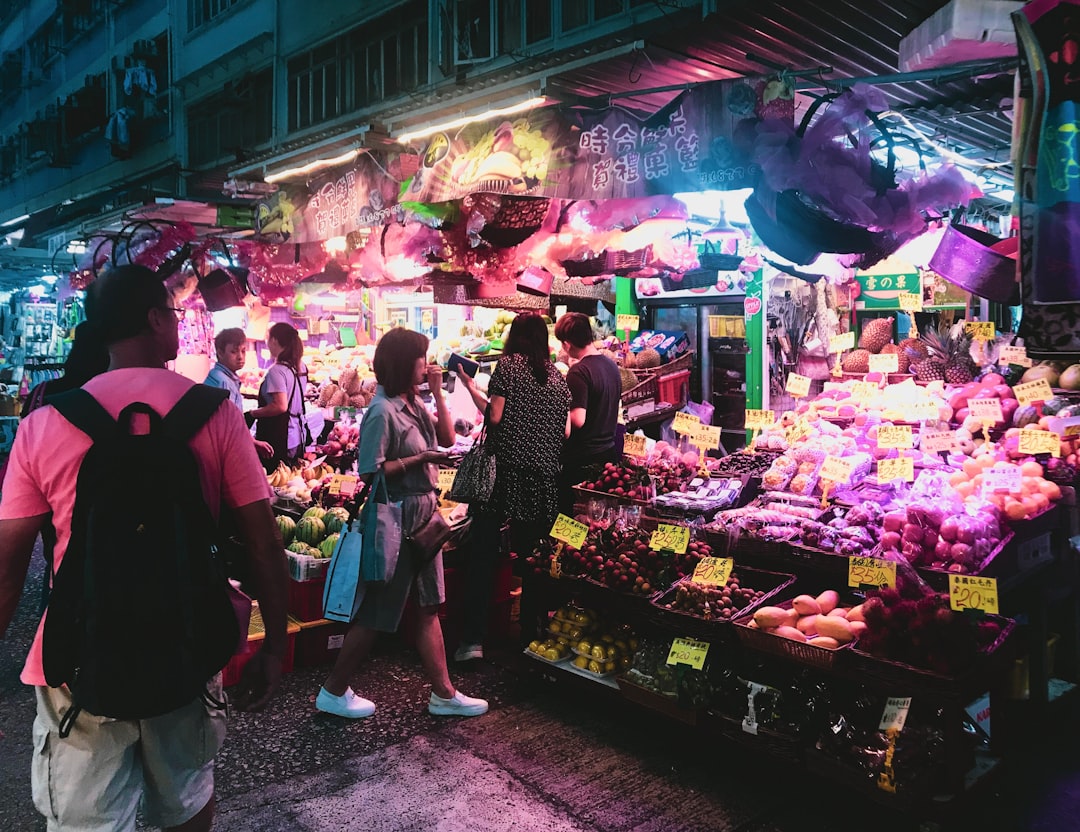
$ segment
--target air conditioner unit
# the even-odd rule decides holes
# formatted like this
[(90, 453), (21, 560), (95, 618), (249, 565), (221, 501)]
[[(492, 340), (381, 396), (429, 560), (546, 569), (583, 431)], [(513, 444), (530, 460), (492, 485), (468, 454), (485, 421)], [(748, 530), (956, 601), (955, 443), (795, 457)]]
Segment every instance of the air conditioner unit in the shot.
[(1010, 15), (1025, 5), (1014, 0), (952, 0), (901, 40), (899, 50), (899, 70), (906, 72), (977, 60), (993, 60), (1017, 55), (1015, 34)]

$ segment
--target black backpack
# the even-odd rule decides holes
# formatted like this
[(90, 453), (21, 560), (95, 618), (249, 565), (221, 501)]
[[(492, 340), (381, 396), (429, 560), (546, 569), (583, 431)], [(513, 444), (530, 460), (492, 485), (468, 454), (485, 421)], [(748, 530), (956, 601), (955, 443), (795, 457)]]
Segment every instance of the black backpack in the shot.
[[(238, 646), (239, 631), (218, 549), (218, 532), (203, 495), (197, 463), (188, 443), (228, 396), (226, 391), (195, 384), (164, 418), (143, 402), (130, 403), (115, 421), (91, 395), (79, 388), (48, 399), (64, 418), (94, 441), (79, 469), (69, 545), (54, 579), (43, 632), (43, 664), (46, 681), (52, 688), (67, 684), (74, 701), (61, 723), (61, 736), (66, 736), (80, 710), (116, 719), (143, 719), (165, 714), (207, 694), (206, 683), (226, 665)], [(141, 436), (130, 433), (133, 415), (145, 414), (150, 430)]]

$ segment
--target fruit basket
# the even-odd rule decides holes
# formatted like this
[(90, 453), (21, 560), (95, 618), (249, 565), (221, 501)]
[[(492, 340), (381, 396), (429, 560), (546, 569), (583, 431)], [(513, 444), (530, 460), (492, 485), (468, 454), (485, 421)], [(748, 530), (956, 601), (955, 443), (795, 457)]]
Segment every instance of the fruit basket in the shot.
[[(936, 569), (925, 567), (917, 567), (918, 574), (935, 590), (941, 592), (948, 592), (948, 575), (953, 574), (974, 575), (1004, 578), (1013, 576), (1019, 567), (1015, 557), (1016, 547), (1009, 548), (1015, 536), (1013, 532), (1009, 532), (980, 562), (976, 570), (970, 572), (954, 573), (947, 570)], [(1013, 555), (1011, 566), (1005, 562), (1009, 558), (1002, 558), (1000, 563), (998, 558), (1008, 549)]]
[(523, 652), (527, 656), (535, 660), (554, 667), (562, 667), (568, 665), (571, 659), (568, 655), (556, 660), (550, 659), (530, 649), (526, 648)]
[(628, 406), (644, 402), (655, 402), (659, 400), (659, 392), (658, 377), (656, 373), (650, 370), (647, 374), (638, 375), (638, 384), (624, 391), (621, 396), (622, 406)]
[(626, 699), (683, 723), (693, 726), (698, 724), (701, 718), (702, 710), (697, 708), (689, 708), (680, 704), (676, 694), (667, 694), (652, 690), (636, 681), (628, 674), (623, 674), (616, 677), (617, 684), (621, 692)]
[[(824, 669), (832, 669), (838, 662), (847, 660), (853, 645), (857, 642), (857, 638), (832, 649), (794, 640), (749, 626), (754, 616), (754, 611), (740, 616), (734, 620), (736, 633), (740, 641), (747, 648), (791, 659), (797, 662)], [(794, 598), (772, 605), (784, 610), (792, 610)], [(843, 599), (845, 605), (853, 605), (861, 600), (849, 593)], [(763, 609), (760, 605), (755, 612)]]

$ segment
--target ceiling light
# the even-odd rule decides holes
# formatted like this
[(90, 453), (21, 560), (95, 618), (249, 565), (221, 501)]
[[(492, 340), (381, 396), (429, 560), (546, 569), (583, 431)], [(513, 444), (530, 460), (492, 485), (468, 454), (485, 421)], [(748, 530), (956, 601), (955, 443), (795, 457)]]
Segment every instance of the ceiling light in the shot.
[(67, 244), (66, 251), (70, 254), (84, 254), (87, 250), (87, 245), (85, 241), (81, 240), (72, 240)]
[(271, 184), (284, 179), (309, 174), (330, 167), (348, 163), (353, 160), (360, 154), (361, 150), (354, 148), (336, 157), (317, 160), (302, 166), (288, 169), (277, 173), (267, 175), (263, 178), (265, 183)]
[(6, 221), (2, 223), (0, 223), (0, 227), (9, 227), (20, 223), (30, 218), (30, 214), (25, 214)]
[(51, 286), (56, 283), (58, 279), (57, 275), (51, 274), (47, 274), (42, 277), (42, 282)]
[(465, 116), (449, 121), (412, 131), (405, 132), (395, 136), (395, 140), (403, 144), (407, 144), (419, 139), (427, 137), (436, 133), (451, 131), (478, 122), (494, 118), (510, 115), (544, 106), (548, 101), (546, 96), (540, 95), (506, 107), (494, 108), (469, 116)]

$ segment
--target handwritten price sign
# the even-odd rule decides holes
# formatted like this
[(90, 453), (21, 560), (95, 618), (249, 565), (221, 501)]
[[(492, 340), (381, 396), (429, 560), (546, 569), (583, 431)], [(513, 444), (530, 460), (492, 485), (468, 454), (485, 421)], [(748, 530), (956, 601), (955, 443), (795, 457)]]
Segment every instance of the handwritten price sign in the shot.
[(857, 588), (865, 586), (896, 588), (896, 562), (869, 557), (849, 557), (848, 585)]
[(573, 519), (563, 514), (558, 514), (555, 522), (550, 532), (550, 536), (554, 539), (563, 542), (576, 549), (580, 549), (584, 543), (588, 533), (588, 526)]
[(666, 663), (673, 666), (680, 664), (688, 665), (696, 670), (703, 670), (710, 643), (688, 639), (676, 638), (673, 642)]
[(639, 328), (639, 316), (627, 314), (619, 314), (616, 317), (617, 330), (622, 330), (637, 331)]
[(971, 336), (974, 340), (989, 341), (995, 339), (995, 326), (993, 322), (970, 321), (964, 321), (964, 331)]
[(748, 429), (763, 429), (771, 426), (775, 421), (775, 415), (773, 410), (765, 410), (747, 409), (745, 412), (745, 427)]
[(899, 294), (899, 305), (901, 310), (907, 312), (923, 312), (923, 302), (921, 293), (910, 293), (904, 292)]
[(1000, 352), (1000, 361), (1005, 364), (1014, 364), (1023, 367), (1031, 367), (1033, 362), (1027, 355), (1026, 348), (1022, 346), (1002, 346)]
[(878, 428), (877, 437), (877, 447), (884, 449), (909, 449), (913, 447), (913, 435), (911, 425), (894, 425), (892, 426), (882, 426)]
[(912, 701), (912, 697), (888, 697), (879, 725), (879, 730), (886, 731), (892, 730), (898, 732), (903, 730)]
[(999, 614), (997, 579), (975, 576), (949, 574), (949, 586), (950, 606), (954, 611), (977, 610), (990, 614)]
[(861, 402), (866, 402), (870, 401), (879, 395), (880, 389), (876, 383), (872, 382), (857, 381), (853, 383), (852, 398)]
[(457, 469), (453, 468), (438, 468), (438, 480), (437, 487), (440, 492), (445, 493), (449, 491), (452, 487), (456, 478)]
[(626, 434), (624, 437), (624, 446), (623, 451), (625, 455), (631, 456), (642, 457), (646, 456), (646, 450), (647, 440), (645, 436), (634, 434)]
[(969, 413), (982, 423), (991, 422), (995, 423), (1004, 421), (1000, 400), (995, 398), (977, 398), (970, 399), (968, 403)]
[(878, 462), (878, 481), (885, 483), (900, 479), (907, 482), (913, 482), (915, 478), (914, 473), (914, 460), (910, 457), (903, 457), (894, 459), (883, 459)]
[(802, 420), (800, 420), (785, 430), (785, 437), (789, 444), (793, 444), (798, 440), (810, 434), (810, 427), (808, 423)]
[(1053, 398), (1053, 392), (1047, 379), (1039, 379), (1037, 381), (1019, 384), (1014, 387), (1014, 393), (1021, 406), (1027, 406), (1032, 405), (1038, 402), (1046, 402)]
[(786, 391), (792, 396), (796, 398), (806, 397), (809, 393), (811, 381), (809, 377), (804, 376), (794, 373), (789, 373), (786, 385)]
[(700, 417), (681, 411), (675, 414), (673, 422), (673, 429), (676, 433), (686, 435), (695, 435), (701, 426)]
[(920, 442), (920, 449), (925, 453), (935, 453), (946, 452), (950, 453), (959, 449), (959, 441), (953, 431), (928, 431), (922, 435)]
[(869, 368), (871, 372), (890, 373), (894, 373), (898, 372), (899, 363), (897, 354), (891, 353), (887, 354), (869, 355)]
[(846, 483), (850, 479), (852, 466), (850, 462), (831, 455), (826, 457), (820, 470), (819, 475), (822, 480), (827, 480), (833, 483)]
[(721, 436), (721, 428), (717, 426), (712, 426), (702, 425), (699, 429), (693, 436), (692, 444), (705, 449), (715, 449), (720, 446)]
[(1035, 455), (1043, 453), (1049, 453), (1056, 457), (1060, 457), (1060, 436), (1055, 432), (1030, 429), (1021, 429), (1019, 436), (1019, 443), (1018, 448), (1020, 453)]
[(690, 529), (685, 526), (660, 523), (650, 538), (650, 548), (656, 551), (668, 551), (678, 554), (684, 554), (687, 550), (690, 538)]
[(940, 416), (940, 412), (938, 406), (932, 401), (922, 401), (909, 406), (904, 410), (909, 420), (914, 422), (918, 422), (926, 420), (937, 420)]
[(334, 475), (331, 480), (328, 491), (330, 495), (339, 495), (346, 498), (350, 498), (355, 495), (359, 482), (357, 477), (349, 475)]
[(733, 558), (717, 558), (707, 557), (701, 559), (695, 568), (691, 580), (694, 583), (712, 586), (724, 586), (729, 579), (733, 568)]
[(1022, 490), (1022, 473), (1020, 468), (1016, 466), (1009, 466), (1005, 468), (990, 468), (983, 471), (982, 491), (984, 498), (998, 492), (1017, 493)]
[(849, 349), (853, 349), (855, 345), (855, 335), (854, 331), (849, 331), (829, 338), (829, 353), (838, 353)]

